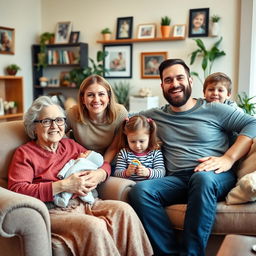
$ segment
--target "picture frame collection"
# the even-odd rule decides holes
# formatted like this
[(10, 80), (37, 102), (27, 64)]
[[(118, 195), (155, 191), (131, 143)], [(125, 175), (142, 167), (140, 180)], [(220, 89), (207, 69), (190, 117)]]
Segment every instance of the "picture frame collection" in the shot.
[[(107, 51), (109, 53), (103, 62), (104, 68), (109, 71), (103, 74), (105, 78), (132, 78), (132, 44), (108, 44), (104, 42), (103, 47), (103, 51)], [(209, 28), (209, 8), (200, 8), (198, 9), (190, 9), (189, 12), (188, 37), (207, 37)], [(141, 52), (141, 79), (159, 79), (159, 73), (158, 68), (160, 63), (165, 59), (167, 59), (167, 52)], [(80, 31), (72, 31), (72, 21), (66, 21), (64, 22), (58, 22), (56, 26), (54, 43), (59, 44), (74, 44), (79, 43)], [(1, 27), (0, 25), (0, 54), (14, 54), (15, 52), (14, 46), (15, 46), (15, 28)], [(127, 17), (117, 17), (116, 36), (116, 40), (132, 39), (133, 35), (133, 19), (132, 15)], [(157, 24), (153, 23), (147, 23), (145, 24), (138, 24), (137, 27), (136, 38), (141, 39), (151, 39), (156, 37)], [(187, 31), (187, 24), (174, 24), (172, 27), (171, 37), (174, 38), (185, 39)]]

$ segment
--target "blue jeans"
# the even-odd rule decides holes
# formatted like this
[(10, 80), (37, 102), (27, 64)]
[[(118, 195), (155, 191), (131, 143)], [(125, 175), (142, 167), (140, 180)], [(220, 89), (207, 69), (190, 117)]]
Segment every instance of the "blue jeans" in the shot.
[[(143, 181), (136, 184), (132, 189), (129, 194), (130, 203), (137, 213), (142, 222), (151, 242), (154, 251), (154, 255), (172, 255), (201, 256), (205, 255), (205, 250), (207, 243), (215, 218), (217, 201), (223, 200), (226, 195), (235, 184), (236, 178), (232, 171), (225, 172), (218, 174), (212, 172), (187, 172), (183, 171), (163, 178)], [(179, 249), (178, 241), (176, 241), (175, 232), (165, 210), (165, 207), (171, 205), (179, 203), (187, 203), (187, 209), (185, 217), (182, 244)]]

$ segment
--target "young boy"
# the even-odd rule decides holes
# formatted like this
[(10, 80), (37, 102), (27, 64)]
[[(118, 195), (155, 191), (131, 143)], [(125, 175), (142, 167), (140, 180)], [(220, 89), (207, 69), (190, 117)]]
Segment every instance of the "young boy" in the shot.
[(239, 108), (237, 104), (233, 101), (229, 99), (231, 95), (231, 91), (232, 89), (231, 87), (232, 83), (230, 78), (225, 74), (220, 72), (216, 72), (208, 76), (205, 81), (203, 87), (204, 96), (206, 101), (209, 102), (217, 102), (226, 104), (231, 106), (239, 110), (239, 111), (244, 112), (241, 108)]
[[(230, 78), (225, 74), (220, 72), (216, 72), (208, 76), (205, 80), (203, 87), (204, 96), (206, 101), (209, 102), (217, 102), (229, 105), (230, 106), (237, 109), (239, 111), (244, 112), (235, 102), (229, 99), (231, 95), (231, 91), (232, 89), (231, 87), (232, 83)], [(232, 131), (229, 135), (229, 140), (231, 146), (235, 141), (237, 137), (237, 133)]]

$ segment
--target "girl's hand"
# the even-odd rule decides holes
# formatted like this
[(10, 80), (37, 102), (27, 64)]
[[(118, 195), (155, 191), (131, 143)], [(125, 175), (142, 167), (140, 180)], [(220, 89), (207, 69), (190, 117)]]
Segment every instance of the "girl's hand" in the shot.
[(137, 166), (136, 173), (138, 176), (142, 176), (147, 177), (151, 174), (150, 173), (149, 169), (142, 165), (138, 165), (140, 166)]
[(136, 168), (138, 167), (132, 164), (129, 164), (128, 168), (126, 170), (126, 174), (125, 172), (126, 176), (130, 177), (132, 175), (136, 173)]

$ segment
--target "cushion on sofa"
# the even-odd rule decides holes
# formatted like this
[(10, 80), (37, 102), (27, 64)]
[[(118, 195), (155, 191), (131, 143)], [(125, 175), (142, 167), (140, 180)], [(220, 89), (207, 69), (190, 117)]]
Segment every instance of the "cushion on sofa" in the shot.
[(228, 194), (226, 198), (226, 203), (229, 204), (239, 204), (248, 202), (256, 200), (256, 192), (255, 194), (256, 183), (256, 139), (254, 139), (251, 148), (249, 152), (240, 162), (237, 172), (238, 181), (236, 185)]

